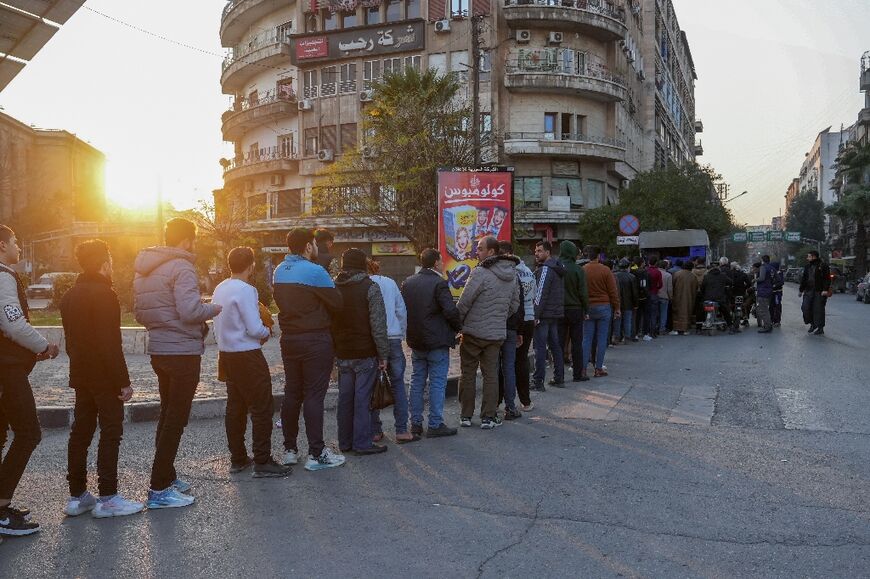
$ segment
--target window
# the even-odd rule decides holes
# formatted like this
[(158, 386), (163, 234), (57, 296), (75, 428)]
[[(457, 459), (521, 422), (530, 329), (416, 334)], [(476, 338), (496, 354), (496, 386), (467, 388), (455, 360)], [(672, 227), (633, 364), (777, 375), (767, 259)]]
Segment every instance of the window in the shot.
[(377, 6), (364, 8), (365, 22), (368, 25), (372, 25), (381, 23), (381, 18), (380, 5)]
[(335, 125), (326, 125), (321, 128), (322, 148), (334, 151), (337, 151), (337, 133)]
[(378, 187), (379, 209), (386, 212), (398, 210), (398, 198), (396, 190), (393, 187), (384, 185)]
[(572, 129), (571, 124), (573, 119), (573, 115), (569, 113), (562, 113), (561, 118), (561, 138), (571, 140)]
[(575, 74), (576, 71), (575, 66), (575, 51), (570, 49), (562, 49), (560, 52), (560, 59), (558, 72), (562, 74)]
[(435, 70), (440, 74), (444, 74), (448, 72), (447, 66), (446, 53), (437, 53), (435, 54), (430, 54), (428, 57), (428, 67)]
[(553, 177), (551, 180), (551, 195), (558, 196), (570, 196), (571, 200), (570, 202), (572, 207), (584, 207), (581, 181), (580, 177), (562, 178)]
[(481, 134), (491, 133), (492, 129), (492, 117), (490, 112), (481, 113), (480, 120), (480, 130)]
[(249, 161), (253, 161), (259, 158), (260, 154), (258, 142), (254, 142), (249, 146), (248, 159)]
[(336, 13), (332, 12), (327, 9), (321, 10), (323, 25), (323, 31), (330, 31), (338, 29), (338, 21)]
[(574, 64), (576, 74), (581, 75), (586, 75), (586, 53), (578, 51), (577, 50), (574, 54), (575, 63)]
[(592, 209), (604, 206), (605, 202), (605, 183), (601, 181), (589, 179), (587, 182), (587, 193), (586, 197), (587, 201), (587, 208)]
[(419, 18), (421, 14), (420, 5), (421, 0), (405, 0), (405, 19), (412, 19)]
[(247, 221), (253, 221), (267, 218), (267, 211), (268, 207), (267, 202), (267, 195), (264, 193), (251, 196), (246, 199), (246, 217)]
[(373, 83), (381, 79), (381, 64), (380, 60), (374, 60), (370, 61), (364, 61), (364, 66), (363, 89), (366, 90), (370, 89)]
[(306, 156), (312, 156), (317, 154), (318, 148), (318, 129), (316, 128), (307, 128), (304, 133), (305, 141), (305, 150), (304, 152)]
[(557, 113), (551, 113), (547, 112), (549, 113), (545, 113), (544, 124), (544, 138), (552, 140), (556, 138), (555, 132), (556, 134)]
[(303, 189), (292, 189), (273, 192), (271, 202), (271, 210), (270, 214), (271, 218), (282, 218), (299, 216), (302, 214), (303, 198)]
[(259, 101), (258, 95), (258, 91), (256, 89), (249, 93), (249, 94), (247, 98), (249, 107), (253, 107), (257, 105)]
[(290, 39), (290, 36), (293, 32), (293, 21), (289, 21), (276, 27), (276, 38), (277, 42), (282, 43), (288, 43)]
[(487, 82), (491, 80), (492, 61), (491, 54), (487, 49), (481, 52), (480, 59), (479, 76), (480, 82)]
[(357, 146), (357, 123), (347, 123), (340, 126), (341, 151), (344, 152), (355, 150)]
[(418, 71), (422, 70), (421, 69), (421, 65), (422, 57), (418, 55), (414, 56), (409, 56), (404, 58), (404, 65), (405, 69), (412, 68)]
[(451, 0), (451, 15), (454, 17), (463, 17), (468, 15), (468, 0)]
[(388, 0), (386, 8), (386, 22), (396, 22), (402, 20), (402, 0)]
[(337, 83), (336, 85), (338, 71), (336, 66), (331, 66), (321, 69), (321, 96), (325, 97), (328, 96), (335, 96), (337, 89)]
[(342, 12), (341, 14), (342, 28), (348, 28), (357, 26), (358, 23), (356, 10), (351, 12)]
[(518, 177), (514, 179), (514, 200), (517, 207), (523, 207), (530, 208), (541, 207), (542, 193), (542, 177)]
[(343, 94), (356, 92), (357, 83), (356, 79), (357, 69), (357, 65), (354, 63), (349, 63), (347, 64), (342, 64), (340, 68), (340, 92)]
[(315, 68), (315, 70), (304, 71), (303, 76), (303, 95), (306, 99), (318, 97), (318, 72)]
[(294, 157), (296, 152), (295, 143), (295, 137), (293, 133), (278, 136), (278, 141), (279, 153), (282, 158), (287, 158)]
[(384, 76), (391, 74), (400, 74), (402, 71), (401, 66), (402, 58), (389, 58), (383, 60), (383, 72)]
[(586, 135), (587, 123), (587, 117), (584, 115), (576, 115), (575, 126), (575, 134), (578, 135), (577, 140), (583, 140), (583, 136)]
[(305, 16), (305, 32), (316, 32), (318, 29), (318, 21), (316, 13), (307, 13)]
[(450, 72), (458, 83), (465, 83), (468, 81), (469, 67), (469, 55), (468, 51), (455, 51), (450, 53)]

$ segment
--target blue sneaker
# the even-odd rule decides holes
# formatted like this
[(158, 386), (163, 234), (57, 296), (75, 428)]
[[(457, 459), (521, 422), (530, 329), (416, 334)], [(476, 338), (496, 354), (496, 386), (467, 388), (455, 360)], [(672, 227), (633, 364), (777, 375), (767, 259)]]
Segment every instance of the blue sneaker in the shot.
[(185, 507), (194, 503), (194, 497), (180, 493), (175, 487), (170, 487), (162, 491), (149, 490), (147, 504), (147, 509), (176, 508)]
[(171, 483), (171, 487), (176, 489), (179, 492), (184, 494), (189, 493), (192, 489), (192, 485), (180, 479), (176, 479)]

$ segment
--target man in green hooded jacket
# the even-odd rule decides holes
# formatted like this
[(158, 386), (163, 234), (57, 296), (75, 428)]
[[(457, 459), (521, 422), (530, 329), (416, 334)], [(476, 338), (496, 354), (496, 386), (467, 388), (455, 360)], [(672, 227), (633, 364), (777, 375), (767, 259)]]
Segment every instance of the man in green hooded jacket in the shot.
[(563, 278), (564, 288), (564, 318), (560, 328), (560, 338), (563, 346), (563, 350), (567, 350), (569, 339), (570, 343), (573, 374), (573, 381), (582, 381), (582, 358), (583, 324), (588, 305), (588, 291), (585, 274), (582, 268), (576, 263), (579, 251), (576, 245), (569, 241), (563, 241), (560, 245), (559, 259), (566, 268), (566, 272)]

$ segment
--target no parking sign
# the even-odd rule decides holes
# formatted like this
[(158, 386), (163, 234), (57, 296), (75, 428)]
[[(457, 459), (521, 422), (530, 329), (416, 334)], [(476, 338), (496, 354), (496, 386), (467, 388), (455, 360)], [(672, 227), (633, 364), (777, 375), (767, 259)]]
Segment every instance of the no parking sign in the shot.
[(634, 236), (639, 230), (640, 226), (638, 218), (633, 215), (628, 214), (621, 217), (619, 221), (619, 228), (621, 233), (625, 236)]

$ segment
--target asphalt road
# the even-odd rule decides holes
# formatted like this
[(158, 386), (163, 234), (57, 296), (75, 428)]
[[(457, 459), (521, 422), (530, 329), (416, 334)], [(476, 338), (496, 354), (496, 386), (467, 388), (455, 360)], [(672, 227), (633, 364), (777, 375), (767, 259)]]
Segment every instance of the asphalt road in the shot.
[[(63, 519), (66, 433), (47, 432), (16, 499), (32, 508), (44, 529), (37, 537), (7, 540), (0, 548), (0, 575), (11, 577), (598, 577), (869, 577), (870, 571), (870, 436), (867, 329), (870, 308), (845, 295), (831, 299), (827, 337), (808, 336), (798, 317), (796, 291), (788, 285), (784, 327), (770, 335), (668, 337), (609, 350), (607, 362), (611, 377), (535, 395), (536, 410), (494, 431), (463, 429), (457, 437), (395, 446), (379, 457), (353, 458), (343, 468), (309, 474), (298, 467), (288, 480), (253, 480), (247, 474), (230, 476), (221, 421), (193, 421), (184, 437), (178, 471), (195, 483), (196, 505), (188, 509), (151, 512), (120, 520)], [(153, 424), (129, 425), (122, 445), (122, 492), (144, 497), (152, 451)], [(457, 423), (456, 402), (451, 400), (449, 422)], [(331, 413), (326, 435), (335, 437)]]

